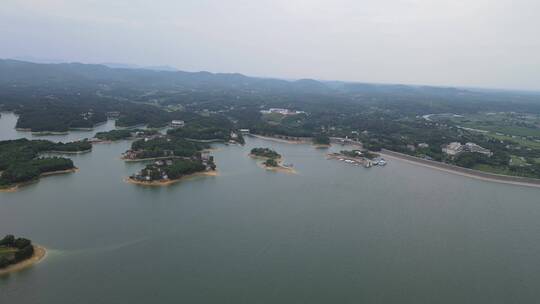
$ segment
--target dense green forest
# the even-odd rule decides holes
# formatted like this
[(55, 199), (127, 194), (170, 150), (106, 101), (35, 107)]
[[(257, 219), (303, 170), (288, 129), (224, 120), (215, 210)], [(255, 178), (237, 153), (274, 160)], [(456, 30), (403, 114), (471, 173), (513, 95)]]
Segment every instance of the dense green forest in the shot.
[(164, 160), (149, 164), (138, 173), (129, 177), (133, 180), (147, 182), (163, 180), (174, 180), (179, 179), (184, 176), (199, 172), (210, 170), (215, 170), (216, 166), (212, 158), (205, 160), (197, 156), (196, 157), (177, 159), (178, 158)]
[(156, 138), (148, 140), (138, 140), (132, 143), (131, 150), (134, 151), (141, 151), (137, 154), (137, 158), (150, 158), (171, 156), (186, 157), (191, 157), (199, 154), (201, 150), (209, 147), (208, 145), (194, 142), (182, 138), (174, 137), (163, 137), (161, 138)]
[(330, 143), (330, 139), (327, 135), (319, 134), (315, 134), (313, 138), (313, 143), (319, 145), (329, 145)]
[(170, 180), (171, 179), (177, 179), (185, 175), (191, 174), (197, 172), (203, 171), (207, 168), (199, 161), (181, 159), (177, 159), (179, 160), (174, 160), (172, 165), (166, 167), (165, 170)]
[(0, 176), (0, 187), (4, 187), (19, 183), (37, 179), (41, 174), (56, 171), (68, 170), (75, 168), (72, 160), (61, 157), (39, 157), (40, 153), (52, 151), (65, 152), (83, 151), (92, 147), (88, 142), (54, 143), (49, 141), (41, 140), (35, 140), (19, 139), (17, 140), (0, 141), (0, 171), (2, 172)]
[(177, 137), (206, 141), (215, 140), (228, 142), (232, 140), (243, 144), (244, 140), (241, 134), (235, 131), (235, 125), (226, 117), (219, 114), (215, 114), (210, 117), (206, 117), (198, 115), (192, 118), (186, 122), (186, 126), (181, 128), (170, 129), (167, 134)]
[(116, 141), (116, 140), (127, 139), (133, 137), (134, 133), (134, 131), (133, 130), (125, 129), (121, 129), (119, 130), (113, 130), (105, 132), (100, 132), (96, 133), (94, 137), (101, 140)]
[(250, 153), (251, 155), (255, 156), (268, 158), (275, 159), (281, 158), (281, 155), (275, 151), (269, 148), (253, 148)]

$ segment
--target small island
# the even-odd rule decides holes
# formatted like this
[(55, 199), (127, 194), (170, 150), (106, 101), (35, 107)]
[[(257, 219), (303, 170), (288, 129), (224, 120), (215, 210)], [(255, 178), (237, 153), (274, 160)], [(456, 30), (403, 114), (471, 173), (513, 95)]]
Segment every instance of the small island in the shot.
[(99, 132), (95, 134), (93, 142), (95, 143), (106, 142), (112, 142), (120, 140), (125, 140), (143, 138), (150, 138), (158, 136), (159, 134), (158, 130), (148, 129), (143, 130), (141, 129), (117, 129), (104, 132)]
[(138, 173), (127, 178), (127, 182), (139, 185), (152, 186), (166, 186), (177, 182), (185, 178), (198, 175), (217, 176), (216, 167), (213, 156), (211, 156), (207, 153), (199, 153), (193, 157), (162, 159), (156, 161), (148, 165)]
[(40, 261), (46, 255), (46, 250), (42, 247), (33, 244), (30, 240), (23, 238), (16, 238), (12, 235), (7, 235), (2, 239), (0, 241), (0, 275), (5, 275), (22, 269), (30, 266)]
[(336, 159), (340, 161), (343, 161), (350, 164), (357, 165), (361, 165), (367, 168), (374, 166), (385, 166), (386, 162), (379, 154), (366, 150), (343, 150), (338, 153), (331, 153), (327, 155), (327, 159)]
[(204, 150), (211, 147), (207, 144), (194, 142), (186, 139), (172, 136), (157, 136), (153, 138), (146, 138), (138, 140), (132, 143), (131, 148), (123, 154), (121, 158), (126, 161), (138, 161), (155, 160), (173, 158), (193, 157)]
[(35, 140), (19, 139), (15, 140), (0, 141), (0, 191), (16, 191), (22, 186), (36, 181), (43, 176), (75, 172), (77, 169), (74, 165), (72, 160), (64, 157), (44, 157), (41, 153), (77, 153), (91, 150), (92, 146), (88, 141), (84, 141), (67, 143), (56, 143), (44, 140)]
[(291, 164), (283, 164), (281, 155), (275, 151), (271, 149), (267, 148), (253, 148), (250, 152), (250, 157), (258, 159), (262, 159), (264, 160), (260, 165), (267, 170), (279, 172), (290, 173), (296, 173)]

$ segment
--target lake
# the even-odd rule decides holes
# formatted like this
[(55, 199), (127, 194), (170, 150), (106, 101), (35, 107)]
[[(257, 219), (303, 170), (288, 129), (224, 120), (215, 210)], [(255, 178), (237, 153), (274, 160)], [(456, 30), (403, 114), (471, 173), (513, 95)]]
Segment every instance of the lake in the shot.
[[(304, 145), (287, 144), (248, 137), (245, 146), (216, 145), (215, 157), (220, 176), (194, 178), (167, 187), (151, 188), (127, 184), (122, 180), (142, 168), (142, 163), (125, 163), (118, 158), (131, 145), (129, 141), (95, 145), (91, 153), (69, 156), (80, 169), (77, 173), (47, 177), (14, 193), (0, 193), (0, 233), (27, 237), (49, 249), (47, 258), (32, 268), (0, 279), (0, 303), (381, 303), (536, 303), (540, 297), (540, 189), (501, 184), (473, 179), (393, 160), (385, 167), (365, 169), (325, 158), (327, 151)], [(265, 171), (247, 156), (250, 149), (258, 146), (274, 148), (299, 171), (296, 175)], [(0, 121), (0, 139), (31, 137), (29, 132), (18, 132), (13, 129), (17, 117), (3, 112)], [(97, 131), (80, 131), (61, 136), (38, 137), (59, 141), (90, 137)], [(113, 129), (114, 122), (110, 121), (99, 130)]]

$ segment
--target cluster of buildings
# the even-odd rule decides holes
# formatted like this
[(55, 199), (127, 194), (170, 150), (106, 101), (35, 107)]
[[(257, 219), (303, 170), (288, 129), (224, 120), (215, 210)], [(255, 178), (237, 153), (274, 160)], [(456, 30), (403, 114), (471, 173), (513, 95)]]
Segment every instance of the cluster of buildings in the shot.
[(385, 159), (379, 156), (369, 156), (369, 159), (361, 150), (353, 150), (351, 151), (343, 151), (340, 153), (334, 153), (328, 154), (329, 158), (337, 159), (337, 160), (354, 165), (361, 165), (365, 167), (365, 168), (369, 168), (373, 166), (385, 166), (387, 163)]
[(442, 148), (442, 151), (447, 154), (451, 156), (455, 156), (461, 153), (478, 153), (491, 157), (493, 154), (490, 150), (482, 147), (474, 143), (470, 142), (467, 143), (463, 145), (461, 143), (457, 142), (452, 142)]
[(138, 173), (131, 176), (130, 178), (134, 180), (141, 181), (167, 180), (169, 178), (166, 171), (164, 167), (166, 166), (170, 166), (174, 163), (172, 159), (168, 159), (166, 160), (159, 160), (150, 165), (148, 165)]
[(267, 110), (261, 110), (260, 112), (263, 114), (277, 114), (286, 115), (284, 116), (293, 115), (304, 114), (307, 112), (303, 111), (292, 110), (281, 108), (271, 108)]

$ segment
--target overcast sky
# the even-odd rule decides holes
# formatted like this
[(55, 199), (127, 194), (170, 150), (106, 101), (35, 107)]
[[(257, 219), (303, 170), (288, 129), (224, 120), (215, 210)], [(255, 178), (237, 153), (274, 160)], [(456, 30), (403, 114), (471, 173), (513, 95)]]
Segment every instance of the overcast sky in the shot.
[(401, 83), (533, 89), (540, 91), (540, 0), (291, 0), (10, 0), (3, 0), (0, 9), (0, 58), (29, 57), (91, 63), (112, 62), (145, 65), (168, 65), (187, 71), (238, 72), (248, 75), (287, 78), (308, 78), (383, 83)]

